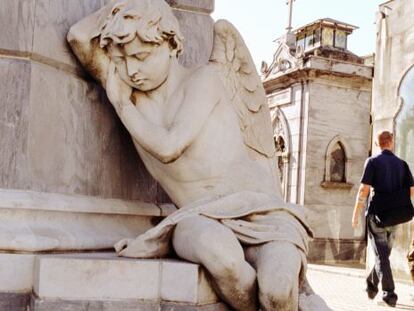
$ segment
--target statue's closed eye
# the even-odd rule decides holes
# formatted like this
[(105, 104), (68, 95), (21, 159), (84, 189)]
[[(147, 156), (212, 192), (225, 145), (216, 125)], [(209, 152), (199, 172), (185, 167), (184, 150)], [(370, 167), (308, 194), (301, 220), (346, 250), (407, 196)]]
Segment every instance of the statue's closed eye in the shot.
[(139, 53), (138, 53), (134, 55), (135, 57), (136, 58), (141, 61), (145, 60), (150, 54), (149, 52), (141, 52)]
[(124, 15), (123, 18), (126, 19), (131, 19), (132, 20), (137, 19), (137, 16), (132, 15), (128, 14), (126, 15)]
[(121, 10), (119, 9), (121, 8), (117, 7), (112, 10), (112, 14), (113, 16), (119, 12)]

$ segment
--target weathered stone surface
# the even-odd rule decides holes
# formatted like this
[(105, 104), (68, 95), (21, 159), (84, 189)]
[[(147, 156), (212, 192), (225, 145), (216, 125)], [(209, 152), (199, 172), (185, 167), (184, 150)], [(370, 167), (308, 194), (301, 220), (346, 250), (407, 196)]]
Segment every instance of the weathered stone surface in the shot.
[(62, 255), (48, 255), (36, 257), (35, 270), (34, 291), (37, 296), (42, 299), (101, 300), (138, 300), (167, 301), (195, 305), (200, 305), (216, 303), (218, 299), (204, 273), (198, 265), (190, 263), (168, 260), (140, 260), (118, 257), (112, 253), (83, 253), (85, 254)]
[(84, 300), (140, 299), (145, 300), (157, 300), (159, 297), (159, 290), (160, 268), (158, 261), (144, 260), (136, 260), (120, 259), (113, 255), (102, 256), (102, 255), (89, 255), (77, 256), (62, 255), (61, 257), (55, 256), (37, 257), (35, 267), (35, 276), (34, 291), (37, 296), (42, 298)]
[(0, 311), (27, 311), (27, 306), (29, 302), (30, 298), (30, 294), (26, 293), (0, 293)]
[[(31, 292), (33, 284), (33, 278), (34, 264), (35, 256), (31, 254), (20, 254), (0, 253), (0, 292), (12, 292), (27, 293)], [(0, 307), (3, 300), (0, 294)]]
[(214, 0), (166, 0), (166, 1), (171, 7), (180, 9), (185, 10), (200, 12), (207, 13), (212, 13), (214, 9)]
[(187, 67), (197, 66), (208, 63), (213, 47), (213, 19), (208, 15), (179, 11), (181, 10), (174, 10), (174, 13), (180, 24), (181, 31), (185, 39), (184, 44), (184, 53), (179, 59), (182, 64)]
[(30, 53), (32, 50), (33, 41), (34, 21), (35, 1), (31, 0), (2, 0), (0, 7), (0, 29), (2, 29), (0, 36), (0, 51), (3, 50), (17, 51), (23, 53)]
[(88, 301), (68, 300), (64, 300), (42, 299), (32, 296), (31, 302), (31, 306), (30, 311), (55, 311), (59, 310), (72, 311), (141, 311), (158, 311), (160, 308), (159, 303), (155, 302), (133, 301)]
[(114, 198), (135, 199), (152, 202), (168, 200), (163, 192), (145, 169), (137, 154), (128, 134), (117, 119), (113, 110), (99, 86), (91, 84), (48, 66), (23, 60), (0, 59), (0, 94), (4, 94), (0, 106), (4, 112), (0, 118), (1, 137), (0, 164), (0, 188), (28, 189), (41, 191), (80, 194)]
[(163, 303), (162, 302), (160, 311), (228, 311), (232, 310), (223, 303), (218, 303), (200, 306), (195, 306), (178, 304), (168, 303)]
[(80, 0), (72, 0), (68, 1), (64, 0), (39, 0), (31, 2), (36, 3), (34, 35), (33, 36), (33, 51), (35, 58), (39, 58), (45, 62), (55, 62), (59, 64), (64, 64), (75, 68), (77, 65), (75, 58), (71, 52), (66, 42), (66, 35), (70, 26), (83, 17), (99, 9), (102, 5), (102, 0), (90, 0), (86, 1)]
[(0, 250), (38, 252), (36, 251), (88, 250), (111, 249), (118, 240), (125, 238), (134, 238), (148, 229), (160, 220), (160, 216), (172, 212), (173, 208), (163, 212), (157, 205), (135, 201), (128, 201), (116, 199), (104, 199), (88, 196), (79, 196), (26, 191), (8, 190), (0, 189), (0, 217), (5, 225), (0, 227)]
[(4, 59), (0, 59), (0, 108), (2, 112), (0, 115), (0, 150), (0, 187), (7, 188), (11, 188), (17, 185), (23, 188), (28, 187), (30, 183), (27, 179), (27, 145), (29, 118), (30, 85), (31, 67), (30, 63), (24, 60)]
[(198, 265), (175, 261), (165, 261), (161, 263), (162, 274), (161, 283), (161, 300), (168, 301), (174, 301), (182, 303), (201, 304), (209, 304), (217, 302), (218, 299), (211, 286), (203, 269)]
[[(195, 306), (183, 304), (165, 303), (153, 302), (135, 301), (133, 300), (125, 302), (121, 301), (93, 301), (61, 300), (42, 299), (32, 296), (31, 301), (31, 306), (30, 311), (54, 311), (58, 310), (73, 311), (153, 311), (229, 311), (230, 309), (225, 305), (221, 303), (201, 306)], [(13, 309), (7, 309), (7, 311), (16, 311)], [(24, 309), (15, 309), (18, 311), (22, 310), (27, 311)]]
[(31, 190), (66, 193), (73, 193), (106, 197), (140, 199), (144, 201), (155, 201), (157, 186), (142, 166), (129, 138), (117, 119), (113, 110), (100, 88), (93, 84), (89, 84), (83, 81), (51, 67), (39, 64), (32, 64), (32, 74), (29, 133), (28, 148), (29, 157), (28, 162), (29, 172), (25, 175), (31, 179)]

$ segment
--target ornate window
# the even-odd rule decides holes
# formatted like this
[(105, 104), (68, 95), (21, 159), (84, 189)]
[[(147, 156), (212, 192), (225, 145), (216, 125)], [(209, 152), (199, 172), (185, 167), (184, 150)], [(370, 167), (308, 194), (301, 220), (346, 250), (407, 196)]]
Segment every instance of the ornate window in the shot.
[(414, 83), (414, 66), (407, 71), (402, 80), (399, 88), (400, 104), (400, 108), (395, 119), (395, 150), (396, 154), (405, 160), (413, 171), (414, 167), (414, 91), (413, 87)]
[(349, 149), (343, 138), (337, 136), (332, 139), (327, 148), (325, 162), (325, 173), (324, 180), (321, 184), (322, 187), (329, 188), (343, 188), (347, 189), (351, 188), (354, 184), (348, 183), (348, 177), (350, 161)]
[(280, 181), (283, 195), (286, 201), (288, 195), (289, 173), (289, 133), (287, 121), (282, 111), (278, 108), (277, 108), (274, 115), (273, 125), (274, 133), (274, 140), (276, 152), (278, 169), (278, 174), (280, 178)]

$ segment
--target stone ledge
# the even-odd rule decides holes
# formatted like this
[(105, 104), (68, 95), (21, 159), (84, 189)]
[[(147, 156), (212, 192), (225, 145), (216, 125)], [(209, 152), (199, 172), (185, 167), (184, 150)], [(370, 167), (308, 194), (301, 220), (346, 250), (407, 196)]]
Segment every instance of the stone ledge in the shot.
[(34, 293), (41, 299), (55, 299), (75, 301), (148, 301), (180, 303), (195, 306), (214, 304), (218, 299), (204, 271), (199, 265), (175, 260), (159, 260), (120, 258), (114, 253), (85, 253), (81, 254), (47, 255), (37, 256), (34, 271)]
[[(183, 304), (155, 302), (135, 301), (97, 301), (59, 300), (41, 299), (35, 296), (31, 296), (30, 311), (55, 311), (59, 310), (72, 311), (148, 311), (231, 311), (224, 303), (217, 303), (201, 306), (194, 306)], [(9, 309), (6, 311), (20, 311), (20, 309)]]
[[(89, 196), (78, 195), (40, 192), (24, 190), (6, 189), (0, 189), (0, 209), (49, 211), (102, 214), (132, 215), (139, 216), (163, 216), (161, 208), (155, 204), (138, 201), (115, 199), (107, 199)], [(164, 205), (164, 214), (172, 211), (169, 205)]]
[(159, 205), (138, 201), (131, 201), (116, 199), (105, 199), (87, 196), (0, 189), (0, 216), (3, 222), (8, 223), (7, 227), (0, 227), (0, 250), (7, 251), (27, 252), (85, 250), (95, 250), (112, 249), (114, 244), (122, 238), (134, 238), (152, 227), (164, 217), (177, 210), (172, 204)]
[(166, 1), (171, 7), (175, 9), (179, 9), (194, 12), (199, 12), (209, 14), (213, 12), (214, 10), (214, 0), (166, 0)]
[(348, 190), (352, 188), (355, 185), (351, 183), (339, 182), (335, 182), (325, 181), (321, 183), (321, 187), (329, 189), (343, 189)]

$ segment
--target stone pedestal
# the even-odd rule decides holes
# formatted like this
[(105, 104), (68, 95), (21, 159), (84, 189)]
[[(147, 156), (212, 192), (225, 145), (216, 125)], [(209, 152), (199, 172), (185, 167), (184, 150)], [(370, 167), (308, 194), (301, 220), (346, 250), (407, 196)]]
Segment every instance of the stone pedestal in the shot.
[(0, 311), (25, 311), (30, 303), (30, 311), (47, 311), (58, 310), (79, 311), (152, 310), (186, 310), (203, 310), (207, 311), (228, 310), (226, 306), (219, 301), (204, 270), (198, 265), (175, 260), (140, 260), (117, 257), (115, 253), (73, 253), (71, 254), (39, 255), (27, 254), (0, 254), (0, 292)]

